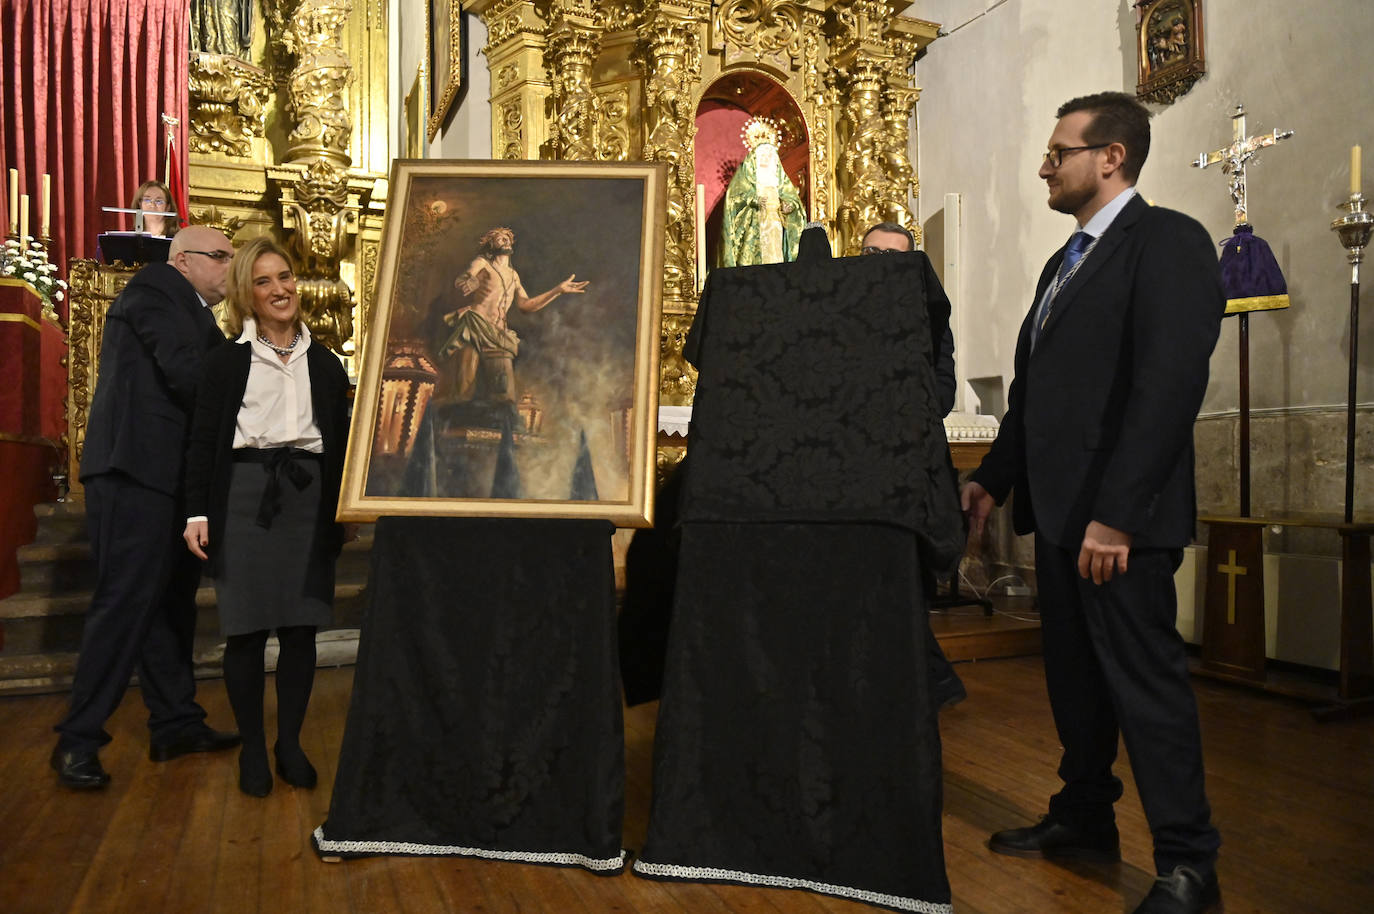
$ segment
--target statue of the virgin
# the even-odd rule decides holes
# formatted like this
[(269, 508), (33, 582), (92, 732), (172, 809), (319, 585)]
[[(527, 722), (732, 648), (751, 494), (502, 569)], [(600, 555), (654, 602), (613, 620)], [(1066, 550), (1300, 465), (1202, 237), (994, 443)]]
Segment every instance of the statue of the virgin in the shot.
[(733, 266), (792, 261), (796, 260), (799, 237), (807, 219), (799, 192), (783, 169), (778, 150), (779, 130), (769, 118), (755, 117), (745, 123), (742, 133), (744, 143), (749, 151), (732, 178), (726, 193), (722, 233), (721, 266)]

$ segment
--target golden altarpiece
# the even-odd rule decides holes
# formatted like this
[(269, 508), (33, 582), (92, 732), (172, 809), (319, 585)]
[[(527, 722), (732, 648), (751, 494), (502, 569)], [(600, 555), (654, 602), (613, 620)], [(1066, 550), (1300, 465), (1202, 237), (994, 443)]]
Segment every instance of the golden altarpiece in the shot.
[[(203, 2), (191, 3), (192, 43), (189, 71), (189, 122), (187, 131), (189, 222), (219, 228), (236, 244), (260, 234), (272, 234), (285, 244), (297, 260), (302, 309), (313, 335), (334, 350), (350, 356), (366, 323), (377, 260), (391, 153), (387, 82), (388, 0), (263, 0), (253, 3)], [(134, 271), (126, 265), (76, 259), (71, 265), (67, 429), (69, 472), (73, 490), (79, 492), (78, 469), (106, 309)]]
[[(855, 253), (864, 228), (881, 220), (899, 222), (920, 236), (908, 206), (918, 184), (908, 151), (908, 125), (919, 95), (909, 72), (917, 53), (937, 36), (936, 24), (897, 15), (908, 3), (871, 0), (465, 0), (460, 7), (486, 24), (493, 158), (662, 161), (670, 172), (663, 286), (661, 397), (663, 404), (690, 405), (696, 377), (681, 355), (691, 319), (710, 235), (698, 210), (698, 130), (708, 109), (768, 117), (780, 127), (782, 159), (802, 191), (809, 219), (825, 223), (840, 252)], [(313, 335), (338, 351), (351, 355), (370, 310), (391, 151), (386, 72), (387, 0), (265, 0), (248, 51), (238, 54), (192, 53), (189, 138), (191, 222), (219, 227), (236, 241), (266, 232), (280, 237), (299, 259), (302, 306)], [(105, 309), (129, 273), (79, 260), (73, 264), (69, 409), (70, 479), (75, 480)], [(660, 449), (660, 467), (680, 460), (682, 448)]]

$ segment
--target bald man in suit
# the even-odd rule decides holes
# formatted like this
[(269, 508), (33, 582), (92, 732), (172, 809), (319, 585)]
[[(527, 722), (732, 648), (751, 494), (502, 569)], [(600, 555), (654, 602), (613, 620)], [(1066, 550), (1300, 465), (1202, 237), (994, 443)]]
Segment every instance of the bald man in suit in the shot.
[(98, 757), (98, 749), (111, 739), (103, 727), (120, 702), (136, 667), (149, 719), (151, 760), (164, 761), (189, 753), (225, 749), (238, 744), (238, 734), (215, 731), (204, 723), (205, 712), (196, 701), (192, 653), (200, 566), (181, 540), (185, 514), (181, 506), (186, 435), (206, 352), (226, 342), (210, 308), (224, 298), (232, 247), (222, 232), (193, 225), (173, 238), (167, 263), (150, 264), (135, 275), (107, 312), (96, 388), (89, 414), (80, 475), (86, 491), (87, 523), (98, 578), (85, 621), (68, 714), (56, 728), (60, 736), (50, 760), (61, 785), (74, 789), (100, 789), (110, 781)]

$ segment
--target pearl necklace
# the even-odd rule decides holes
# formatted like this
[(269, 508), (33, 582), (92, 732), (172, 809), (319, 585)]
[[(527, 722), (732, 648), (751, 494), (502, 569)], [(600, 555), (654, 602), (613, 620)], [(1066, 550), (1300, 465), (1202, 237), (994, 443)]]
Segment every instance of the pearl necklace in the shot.
[(258, 340), (276, 353), (279, 357), (289, 357), (301, 339), (302, 333), (299, 328), (290, 344), (285, 347), (280, 347), (275, 344), (267, 337), (265, 333), (259, 335)]

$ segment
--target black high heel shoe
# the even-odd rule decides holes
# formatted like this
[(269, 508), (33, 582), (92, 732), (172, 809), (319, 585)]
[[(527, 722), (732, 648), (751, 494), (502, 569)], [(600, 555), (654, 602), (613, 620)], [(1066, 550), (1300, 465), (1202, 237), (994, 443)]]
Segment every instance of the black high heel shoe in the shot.
[(302, 750), (298, 746), (294, 751), (283, 754), (279, 743), (275, 743), (273, 752), (276, 760), (276, 771), (283, 781), (295, 787), (312, 790), (317, 784), (317, 772)]

